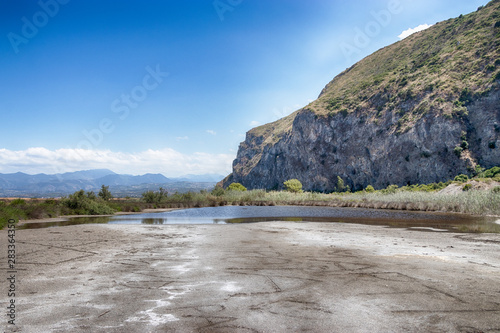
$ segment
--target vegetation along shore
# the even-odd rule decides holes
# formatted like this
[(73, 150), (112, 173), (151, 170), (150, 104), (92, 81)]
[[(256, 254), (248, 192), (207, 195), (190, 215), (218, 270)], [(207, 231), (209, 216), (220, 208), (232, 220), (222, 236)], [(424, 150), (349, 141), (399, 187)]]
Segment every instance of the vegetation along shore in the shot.
[(410, 185), (402, 187), (391, 185), (384, 189), (376, 190), (371, 186), (367, 186), (363, 191), (351, 192), (339, 177), (335, 192), (329, 193), (308, 192), (302, 191), (302, 184), (297, 180), (290, 180), (285, 183), (286, 190), (282, 191), (248, 190), (239, 183), (230, 184), (226, 189), (217, 186), (211, 191), (206, 191), (168, 194), (162, 187), (157, 191), (148, 191), (143, 193), (141, 198), (114, 198), (107, 187), (103, 185), (98, 194), (81, 190), (66, 197), (55, 199), (4, 199), (0, 201), (0, 228), (4, 227), (9, 219), (22, 220), (48, 218), (73, 215), (109, 215), (119, 212), (140, 212), (146, 209), (159, 208), (182, 208), (233, 205), (253, 205), (262, 206), (285, 205), (351, 207), (421, 211), (431, 211), (452, 212), (476, 215), (489, 215), (500, 216), (500, 167), (495, 167), (488, 170), (478, 170), (476, 176), (470, 179), (465, 175), (458, 175), (451, 181), (421, 185)]

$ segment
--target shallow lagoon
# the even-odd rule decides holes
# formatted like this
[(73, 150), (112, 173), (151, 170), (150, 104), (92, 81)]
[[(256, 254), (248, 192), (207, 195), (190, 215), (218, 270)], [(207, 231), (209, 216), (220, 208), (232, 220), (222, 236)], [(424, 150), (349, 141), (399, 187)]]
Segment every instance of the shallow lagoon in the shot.
[(500, 232), (500, 226), (496, 218), (471, 216), (457, 214), (419, 212), (354, 208), (291, 206), (222, 206), (213, 207), (182, 209), (165, 212), (145, 213), (104, 217), (76, 217), (60, 222), (28, 223), (20, 226), (21, 229), (29, 229), (70, 225), (99, 223), (104, 224), (133, 224), (156, 225), (193, 224), (220, 224), (251, 223), (271, 221), (316, 222), (343, 223), (351, 223), (392, 227), (441, 232), (450, 231), (473, 231), (478, 229), (487, 230), (491, 232)]

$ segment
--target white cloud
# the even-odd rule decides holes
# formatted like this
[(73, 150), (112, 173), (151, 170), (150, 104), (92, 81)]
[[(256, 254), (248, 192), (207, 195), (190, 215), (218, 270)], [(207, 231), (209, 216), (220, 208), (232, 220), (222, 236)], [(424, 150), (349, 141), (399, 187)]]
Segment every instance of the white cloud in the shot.
[(206, 132), (212, 135), (216, 135), (217, 133), (213, 130), (206, 130)]
[(414, 33), (425, 30), (426, 29), (432, 26), (433, 25), (423, 24), (414, 28), (410, 28), (406, 30), (405, 30), (399, 35), (398, 36), (400, 39), (401, 40), (409, 36)]
[(260, 122), (254, 120), (252, 121), (251, 121), (249, 125), (253, 127), (259, 126), (260, 124)]
[(212, 154), (197, 152), (190, 154), (184, 154), (170, 148), (155, 150), (150, 149), (142, 152), (134, 153), (113, 152), (108, 150), (63, 149), (51, 150), (41, 147), (35, 147), (20, 151), (14, 151), (6, 149), (0, 149), (0, 173), (7, 173), (24, 172), (30, 174), (44, 173), (51, 174), (92, 169), (101, 169), (106, 168), (118, 173), (130, 174), (161, 173), (168, 177), (174, 177), (186, 174), (200, 174), (211, 173), (226, 174), (231, 171), (231, 165), (236, 154)]
[(188, 136), (184, 136), (182, 137), (176, 137), (176, 141), (182, 141), (189, 140), (189, 137)]

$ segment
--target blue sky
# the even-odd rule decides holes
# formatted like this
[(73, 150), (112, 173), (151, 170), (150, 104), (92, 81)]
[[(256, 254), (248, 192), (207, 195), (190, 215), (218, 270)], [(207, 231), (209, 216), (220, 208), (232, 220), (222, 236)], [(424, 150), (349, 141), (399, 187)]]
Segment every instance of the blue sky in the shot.
[[(0, 172), (54, 173), (106, 167), (116, 172), (132, 174), (161, 173), (167, 176), (210, 173), (227, 174), (246, 131), (257, 125), (276, 120), (308, 104), (334, 76), (377, 49), (396, 42), (403, 31), (468, 13), (487, 3), (483, 0), (355, 0), (351, 1), (301, 0), (188, 0), (111, 1), (79, 0), (3, 0), (0, 4), (0, 113)], [(359, 38), (360, 30), (368, 37)]]

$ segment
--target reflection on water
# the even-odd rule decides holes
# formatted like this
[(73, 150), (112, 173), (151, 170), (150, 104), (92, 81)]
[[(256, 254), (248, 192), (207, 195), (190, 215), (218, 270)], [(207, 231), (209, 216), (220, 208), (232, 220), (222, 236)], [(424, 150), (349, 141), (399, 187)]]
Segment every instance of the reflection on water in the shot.
[(122, 215), (107, 217), (75, 217), (63, 222), (35, 223), (20, 225), (18, 229), (26, 229), (83, 224), (103, 223), (108, 224), (136, 224), (159, 225), (188, 224), (226, 224), (249, 223), (272, 221), (344, 223), (352, 223), (402, 228), (408, 228), (414, 230), (441, 232), (445, 231), (476, 232), (500, 232), (500, 225), (495, 222), (496, 218), (466, 216), (466, 215), (385, 210), (363, 209), (355, 208), (321, 207), (287, 206), (223, 206), (219, 207), (196, 208), (177, 210), (166, 212)]

